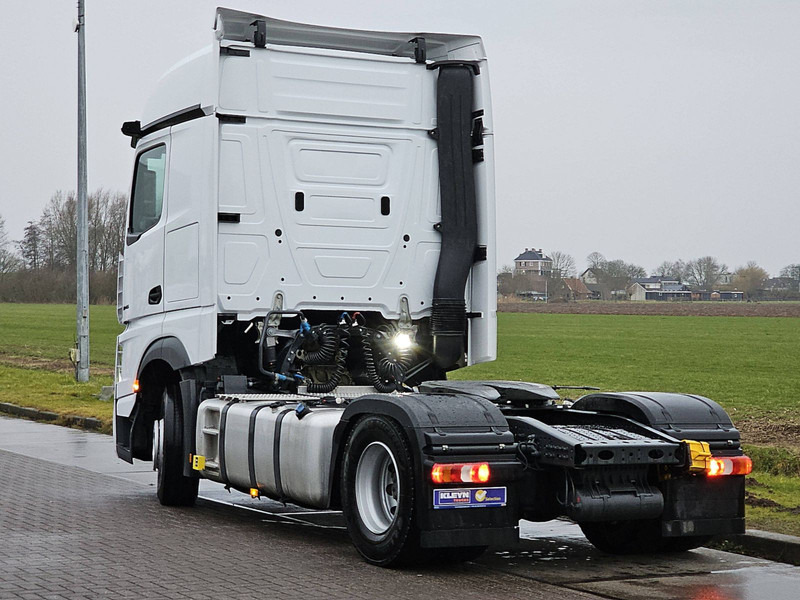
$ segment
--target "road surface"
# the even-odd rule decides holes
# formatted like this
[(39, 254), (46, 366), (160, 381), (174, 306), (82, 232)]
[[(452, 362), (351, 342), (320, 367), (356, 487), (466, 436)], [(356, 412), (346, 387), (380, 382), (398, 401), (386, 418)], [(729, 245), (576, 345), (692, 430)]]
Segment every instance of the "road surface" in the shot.
[(475, 563), (401, 570), (378, 569), (363, 562), (349, 542), (340, 513), (306, 510), (228, 492), (219, 484), (203, 481), (197, 507), (189, 509), (160, 507), (155, 497), (155, 477), (149, 462), (130, 465), (117, 459), (109, 436), (5, 417), (0, 420), (0, 599), (129, 597), (144, 598), (240, 598), (267, 597), (294, 598), (431, 598), (435, 599), (502, 598), (661, 600), (794, 600), (800, 596), (800, 568), (705, 548), (678, 556), (611, 557), (592, 549), (573, 524), (557, 521), (543, 524), (521, 523), (522, 543), (510, 548), (492, 548)]

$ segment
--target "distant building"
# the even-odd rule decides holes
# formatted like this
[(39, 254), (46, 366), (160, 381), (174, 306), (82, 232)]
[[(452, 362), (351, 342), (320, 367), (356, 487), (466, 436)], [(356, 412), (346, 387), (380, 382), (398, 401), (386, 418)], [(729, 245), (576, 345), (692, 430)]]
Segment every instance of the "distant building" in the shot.
[(587, 268), (578, 278), (585, 284), (597, 285), (599, 283), (597, 273), (591, 268)]
[(731, 291), (705, 290), (692, 291), (692, 300), (699, 301), (744, 301), (744, 292), (735, 290)]
[(515, 266), (514, 273), (516, 275), (528, 274), (549, 277), (552, 272), (552, 259), (546, 256), (541, 249), (530, 249), (526, 248), (524, 252), (514, 259)]
[(571, 301), (586, 300), (591, 298), (593, 292), (578, 278), (563, 278), (562, 281), (566, 289), (566, 298)]
[(678, 300), (692, 300), (692, 292), (677, 279), (660, 276), (651, 276), (653, 277), (639, 278), (634, 280), (632, 284), (628, 287), (628, 295), (631, 301), (642, 301), (651, 300), (655, 301)]
[(797, 289), (797, 281), (790, 277), (774, 277), (766, 280), (763, 285), (763, 290), (774, 291), (793, 291)]

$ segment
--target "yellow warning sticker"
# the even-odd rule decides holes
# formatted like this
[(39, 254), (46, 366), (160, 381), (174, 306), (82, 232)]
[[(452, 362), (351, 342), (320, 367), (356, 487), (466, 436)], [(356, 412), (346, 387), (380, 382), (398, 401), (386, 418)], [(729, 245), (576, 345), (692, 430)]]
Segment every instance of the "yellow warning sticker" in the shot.
[(201, 471), (205, 469), (205, 457), (201, 455), (192, 455), (192, 466), (193, 470)]

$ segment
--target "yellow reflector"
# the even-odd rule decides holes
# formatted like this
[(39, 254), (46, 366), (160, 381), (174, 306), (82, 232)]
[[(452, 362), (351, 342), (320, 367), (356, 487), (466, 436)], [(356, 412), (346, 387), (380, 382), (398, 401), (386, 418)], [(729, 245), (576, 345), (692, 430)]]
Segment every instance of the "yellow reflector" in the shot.
[(689, 465), (689, 470), (692, 472), (705, 472), (711, 461), (711, 454), (709, 444), (705, 442), (693, 440), (682, 440), (688, 446), (690, 462)]
[(137, 379), (135, 380), (134, 381), (132, 387), (133, 392), (137, 393), (140, 391), (140, 387), (139, 380)]
[(250, 488), (250, 496), (255, 499), (255, 498), (259, 498), (260, 495), (260, 491), (256, 488)]
[(192, 466), (193, 470), (201, 471), (205, 469), (205, 457), (201, 455), (193, 455), (191, 458), (192, 462)]

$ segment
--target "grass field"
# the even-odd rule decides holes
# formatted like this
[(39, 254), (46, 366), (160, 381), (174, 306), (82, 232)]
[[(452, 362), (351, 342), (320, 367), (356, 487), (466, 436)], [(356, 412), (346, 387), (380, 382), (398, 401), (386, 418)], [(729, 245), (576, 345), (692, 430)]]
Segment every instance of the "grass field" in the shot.
[(691, 317), (618, 315), (523, 314), (501, 313), (498, 317), (498, 361), (469, 367), (451, 375), (458, 379), (515, 379), (565, 385), (591, 385), (607, 390), (652, 390), (696, 393), (710, 397), (723, 405), (737, 421), (745, 417), (780, 414), (796, 408), (800, 380), (800, 319), (790, 318)]
[[(742, 429), (747, 443), (750, 422), (778, 428), (766, 447), (753, 447), (757, 470), (748, 483), (748, 517), (753, 526), (800, 535), (800, 441), (797, 436), (800, 426), (796, 413), (800, 389), (800, 319), (776, 317), (712, 317), (569, 314), (498, 314), (499, 339), (498, 360), (450, 374), (454, 379), (517, 379), (551, 384), (590, 385), (606, 390), (653, 390), (698, 393), (721, 402)], [(65, 413), (98, 417), (110, 425), (112, 406), (95, 398), (103, 385), (111, 385), (116, 336), (120, 330), (113, 306), (93, 306), (90, 313), (92, 378), (88, 384), (75, 384), (68, 353), (75, 340), (75, 315), (73, 306), (0, 304), (0, 401)]]
[(102, 420), (110, 432), (112, 403), (98, 400), (101, 387), (112, 384), (116, 337), (121, 329), (116, 320), (115, 306), (92, 306), (90, 310), (90, 345), (91, 377), (89, 383), (81, 384), (74, 381), (74, 369), (69, 359), (69, 351), (75, 344), (75, 307), (70, 305), (0, 304), (0, 401), (47, 410), (62, 414), (97, 417)]

